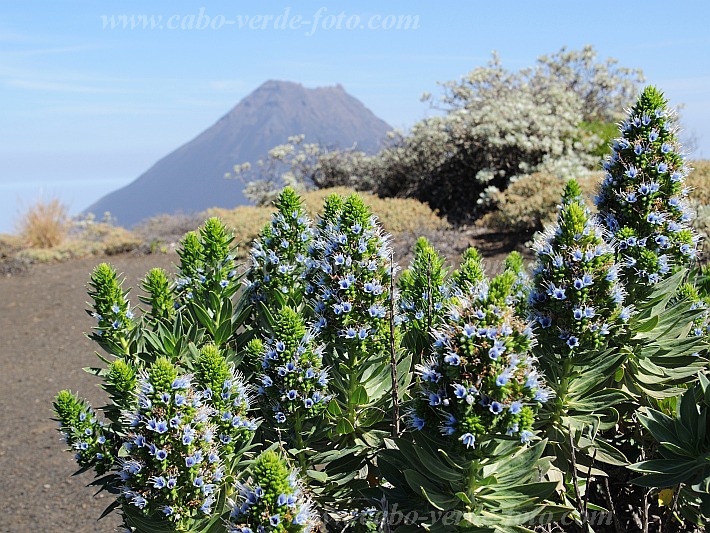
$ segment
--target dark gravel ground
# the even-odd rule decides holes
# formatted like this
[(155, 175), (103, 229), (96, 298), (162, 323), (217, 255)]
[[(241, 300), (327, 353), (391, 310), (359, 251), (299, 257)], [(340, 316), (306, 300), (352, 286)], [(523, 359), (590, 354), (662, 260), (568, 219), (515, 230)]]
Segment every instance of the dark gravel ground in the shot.
[[(69, 532), (79, 533), (115, 531), (120, 522), (115, 514), (97, 523), (98, 517), (110, 501), (111, 495), (92, 496), (96, 490), (85, 486), (93, 480), (90, 472), (72, 478), (76, 467), (71, 453), (63, 451), (66, 447), (52, 419), (51, 403), (57, 391), (66, 388), (79, 392), (96, 406), (102, 405), (102, 391), (97, 388), (97, 379), (81, 370), (97, 363), (94, 344), (82, 334), (94, 325), (86, 312), (86, 283), (93, 268), (101, 259), (92, 258), (63, 264), (33, 266), (24, 274), (0, 279), (0, 484), (0, 507), (3, 511), (0, 530), (7, 533), (48, 532)], [(135, 286), (150, 268), (157, 265), (170, 270), (175, 255), (132, 256), (126, 255), (109, 258), (109, 262), (126, 275), (127, 286)]]
[[(0, 484), (0, 507), (3, 511), (0, 533), (24, 533), (32, 531), (85, 533), (115, 531), (121, 521), (116, 513), (97, 523), (98, 518), (113, 496), (107, 494), (94, 495), (95, 489), (86, 486), (93, 480), (91, 472), (72, 477), (76, 467), (71, 453), (64, 451), (66, 447), (52, 418), (51, 403), (57, 391), (67, 388), (88, 399), (97, 407), (103, 405), (103, 393), (97, 386), (97, 379), (84, 372), (82, 367), (97, 366), (96, 346), (82, 334), (92, 327), (93, 321), (85, 312), (87, 305), (86, 284), (95, 265), (104, 259), (126, 275), (125, 288), (138, 286), (140, 280), (150, 268), (158, 266), (172, 272), (177, 256), (172, 253), (163, 255), (122, 255), (103, 259), (95, 257), (66, 263), (4, 269), (0, 284)], [(509, 241), (498, 236), (474, 231), (442, 231), (426, 235), (435, 246), (454, 260), (468, 245), (476, 245), (488, 259), (489, 272), (499, 271), (504, 256), (512, 247)], [(397, 260), (405, 267), (417, 235), (402, 235), (393, 242)], [(137, 303), (135, 292), (132, 300)]]

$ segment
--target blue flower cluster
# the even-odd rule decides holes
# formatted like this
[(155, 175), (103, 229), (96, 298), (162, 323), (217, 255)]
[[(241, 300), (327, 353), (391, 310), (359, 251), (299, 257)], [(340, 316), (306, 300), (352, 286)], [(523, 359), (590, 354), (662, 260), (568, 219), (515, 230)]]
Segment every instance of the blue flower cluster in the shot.
[(211, 407), (210, 401), (215, 394), (226, 394), (240, 413), (243, 408), (244, 400), (243, 384), (228, 384), (224, 391), (198, 390), (192, 381), (192, 376), (180, 373), (168, 359), (160, 358), (141, 374), (137, 384), (135, 409), (126, 413), (126, 422), (130, 428), (123, 445), (125, 452), (121, 461), (122, 497), (125, 502), (142, 510), (145, 515), (159, 513), (171, 522), (182, 523), (211, 514), (219, 491), (224, 483), (223, 445), (256, 428), (253, 422), (240, 415), (231, 416), (229, 430), (223, 431), (222, 426), (214, 423), (216, 416), (223, 420), (224, 414)]
[(630, 317), (630, 308), (623, 308), (625, 293), (619, 279), (619, 267), (615, 260), (615, 250), (606, 239), (607, 233), (588, 211), (581, 197), (576, 194), (580, 187), (573, 180), (568, 183), (557, 221), (535, 244), (537, 262), (534, 271), (534, 290), (530, 296), (529, 303), (531, 315), (538, 325), (537, 336), (543, 350), (553, 354), (562, 354), (588, 349), (598, 349), (604, 346), (609, 335), (620, 327)]
[(483, 435), (500, 434), (515, 436), (525, 443), (533, 438), (532, 428), (536, 411), (551, 395), (529, 352), (535, 338), (531, 326), (518, 317), (513, 306), (505, 303), (505, 294), (500, 297), (494, 287), (501, 283), (495, 279), (490, 282), (483, 281), (469, 287), (469, 297), (459, 297), (457, 304), (450, 307), (447, 323), (437, 332), (433, 355), (427, 363), (416, 367), (420, 379), (418, 395), (409, 414), (409, 425), (416, 430), (440, 432), (456, 440), (463, 450), (473, 448)]
[[(312, 238), (313, 231), (311, 221), (307, 215), (301, 199), (292, 188), (287, 187), (281, 193), (275, 203), (277, 210), (272, 216), (271, 222), (266, 225), (252, 246), (250, 253), (250, 267), (246, 276), (245, 283), (252, 301), (260, 301), (268, 304), (283, 299), (297, 306), (303, 296), (308, 260), (308, 251)], [(278, 299), (273, 296), (280, 295)]]
[(342, 208), (334, 213), (325, 221), (320, 223), (310, 250), (312, 259), (309, 277), (312, 281), (306, 289), (316, 316), (316, 329), (326, 343), (375, 354), (379, 353), (386, 348), (389, 328), (388, 323), (392, 270), (389, 237), (385, 234), (358, 194), (351, 194), (342, 204)]
[(217, 218), (209, 218), (198, 232), (188, 232), (182, 239), (178, 253), (180, 257), (179, 274), (175, 284), (177, 296), (176, 306), (188, 304), (194, 301), (201, 302), (206, 301), (210, 293), (217, 294), (228, 298), (235, 293), (238, 287), (236, 283), (237, 275), (232, 244), (234, 240), (233, 235), (229, 233), (225, 225)]
[(706, 295), (701, 296), (699, 290), (692, 283), (685, 283), (679, 289), (678, 294), (675, 298), (675, 304), (684, 300), (691, 302), (691, 310), (702, 310), (701, 314), (693, 321), (691, 328), (691, 334), (698, 337), (702, 336), (710, 340), (710, 298)]
[(279, 335), (265, 344), (262, 357), (259, 394), (265, 402), (268, 402), (273, 410), (276, 423), (281, 426), (288, 426), (300, 432), (303, 423), (323, 410), (329, 398), (327, 394), (328, 374), (322, 367), (322, 346), (316, 346), (313, 333), (307, 330), (301, 316), (289, 307), (283, 307), (277, 316), (275, 330)]
[(438, 327), (443, 320), (446, 306), (449, 302), (451, 297), (451, 286), (447, 278), (448, 270), (445, 266), (445, 261), (424, 237), (420, 237), (415, 246), (413, 259), (408, 269), (403, 272), (398, 281), (398, 286), (400, 294), (399, 305), (401, 320), (405, 325), (405, 329), (409, 330), (413, 329), (429, 335), (429, 330), (433, 327)]
[(698, 250), (698, 238), (691, 227), (692, 214), (687, 199), (690, 189), (683, 184), (689, 170), (677, 138), (674, 113), (667, 108), (667, 100), (655, 87), (646, 87), (628, 117), (620, 126), (621, 136), (613, 142), (611, 156), (603, 163), (606, 174), (596, 202), (608, 229), (612, 232), (618, 244), (619, 264), (628, 287), (653, 285), (696, 257)]
[(302, 485), (295, 473), (291, 471), (285, 461), (273, 451), (266, 451), (259, 456), (252, 467), (252, 477), (244, 483), (237, 483), (238, 498), (229, 501), (231, 512), (227, 524), (229, 533), (306, 533), (315, 530), (317, 522), (311, 503), (304, 493)]
[(134, 315), (127, 297), (127, 291), (122, 291), (122, 283), (113, 267), (103, 262), (93, 270), (89, 283), (90, 289), (88, 294), (93, 300), (93, 310), (88, 312), (97, 322), (97, 326), (94, 330), (95, 339), (103, 345), (109, 352), (116, 353), (111, 347), (112, 342), (118, 345), (124, 342), (134, 325)]
[(113, 465), (115, 451), (113, 434), (108, 429), (103, 422), (98, 420), (95, 412), (86, 401), (78, 398), (67, 391), (63, 391), (58, 394), (54, 404), (55, 410), (59, 418), (59, 429), (66, 442), (75, 453), (75, 458), (78, 464), (83, 467), (95, 467), (100, 475), (104, 473)]

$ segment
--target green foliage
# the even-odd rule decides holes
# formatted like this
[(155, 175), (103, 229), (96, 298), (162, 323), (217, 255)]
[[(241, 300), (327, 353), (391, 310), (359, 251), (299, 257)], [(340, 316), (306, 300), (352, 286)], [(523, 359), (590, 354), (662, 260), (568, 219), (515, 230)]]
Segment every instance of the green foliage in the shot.
[(128, 291), (122, 291), (122, 281), (112, 267), (106, 263), (102, 263), (95, 268), (90, 277), (88, 295), (93, 299), (93, 311), (87, 311), (97, 322), (97, 326), (90, 337), (97, 342), (107, 351), (115, 355), (125, 355), (129, 337), (134, 326), (133, 321), (134, 315), (127, 297)]
[(657, 400), (678, 395), (682, 391), (681, 387), (693, 381), (694, 377), (706, 364), (698, 355), (708, 348), (703, 336), (695, 336), (691, 330), (693, 322), (703, 314), (703, 310), (688, 301), (673, 303), (687, 271), (681, 271), (655, 285), (647, 297), (636, 302), (637, 312), (630, 322), (628, 332), (614, 341), (624, 357), (616, 371), (615, 380), (640, 399), (653, 398)]
[(610, 142), (617, 136), (618, 128), (615, 122), (593, 121), (582, 121), (579, 128), (584, 132), (592, 135), (599, 140), (598, 141), (591, 154), (601, 160), (607, 153)]
[(404, 341), (418, 357), (430, 343), (431, 331), (442, 323), (451, 295), (451, 289), (447, 278), (448, 270), (445, 265), (445, 260), (428, 242), (424, 237), (420, 237), (415, 244), (413, 258), (409, 268), (402, 272), (398, 281), (399, 295), (399, 309), (401, 313), (405, 337)]
[(456, 454), (446, 452), (437, 439), (420, 434), (414, 444), (404, 439), (395, 440), (380, 456), (381, 469), (390, 486), (384, 490), (395, 511), (403, 516), (415, 510), (420, 520), (407, 531), (474, 531), (484, 533), (530, 531), (523, 527), (530, 523), (546, 524), (569, 513), (570, 509), (546, 504), (545, 500), (553, 498), (555, 483), (544, 481), (543, 477), (549, 467), (549, 459), (542, 457), (545, 446), (544, 440), (530, 447), (519, 447), (513, 441), (491, 440), (483, 447), (475, 460), (468, 460)]
[(710, 517), (710, 465), (707, 458), (710, 453), (710, 438), (707, 429), (710, 424), (710, 382), (705, 375), (700, 374), (698, 383), (686, 391), (677, 400), (675, 412), (672, 416), (651, 408), (639, 415), (640, 422), (653, 438), (658, 448), (659, 458), (640, 462), (630, 466), (630, 470), (643, 474), (632, 482), (645, 487), (657, 489), (670, 488), (675, 492), (673, 499), (682, 517), (697, 526), (704, 527)]
[(174, 297), (166, 271), (160, 268), (153, 268), (147, 274), (142, 284), (143, 290), (147, 293), (147, 297), (140, 297), (142, 303), (150, 306), (150, 314), (153, 320), (160, 321), (169, 322), (175, 313), (175, 304)]

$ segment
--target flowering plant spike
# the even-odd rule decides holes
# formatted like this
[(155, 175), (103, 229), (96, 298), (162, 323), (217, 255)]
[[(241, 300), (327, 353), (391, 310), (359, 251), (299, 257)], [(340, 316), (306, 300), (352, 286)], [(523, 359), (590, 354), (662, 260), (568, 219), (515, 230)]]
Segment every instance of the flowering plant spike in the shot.
[(431, 330), (441, 324), (445, 316), (446, 306), (449, 302), (451, 297), (451, 290), (448, 278), (448, 270), (445, 266), (445, 260), (429, 243), (424, 237), (420, 237), (415, 244), (413, 259), (408, 269), (403, 271), (398, 281), (399, 295), (399, 308), (405, 334), (409, 334), (412, 348), (417, 354), (421, 353), (429, 343)]
[(115, 355), (125, 355), (128, 349), (130, 334), (134, 326), (134, 313), (127, 298), (128, 291), (123, 291), (122, 286), (123, 282), (112, 267), (106, 263), (102, 263), (95, 268), (91, 275), (88, 294), (93, 300), (93, 310), (88, 312), (96, 320), (97, 324), (91, 338), (100, 344), (106, 351)]
[(507, 292), (501, 289), (506, 283), (501, 276), (469, 286), (469, 296), (458, 298), (458, 302), (450, 307), (448, 320), (436, 333), (434, 352), (429, 361), (417, 367), (420, 382), (408, 422), (413, 429), (443, 434), (457, 444), (460, 453), (474, 449), (478, 441), (496, 434), (514, 436), (525, 443), (532, 439), (535, 414), (540, 405), (548, 400), (550, 393), (536, 367), (530, 351), (534, 338), (531, 326), (516, 316), (514, 307), (506, 302)]
[(301, 481), (295, 472), (291, 470), (285, 460), (272, 450), (268, 450), (258, 457), (251, 468), (251, 476), (237, 485), (238, 495), (230, 501), (231, 509), (228, 522), (228, 532), (233, 533), (306, 533), (314, 530), (317, 523), (310, 500), (306, 496)]
[(609, 335), (620, 327), (623, 321), (629, 318), (631, 310), (623, 307), (625, 292), (618, 280), (619, 268), (615, 260), (615, 250), (607, 241), (607, 232), (588, 211), (580, 194), (579, 185), (571, 179), (565, 189), (556, 224), (550, 228), (535, 243), (537, 261), (534, 273), (534, 289), (530, 297), (531, 313), (538, 325), (537, 336), (542, 349), (552, 354), (566, 355), (574, 351), (604, 348)]
[(342, 210), (334, 212), (332, 221), (323, 218), (312, 248), (314, 285), (311, 290), (311, 301), (316, 317), (316, 327), (324, 341), (347, 351), (375, 355), (386, 349), (389, 329), (387, 319), (390, 279), (393, 274), (390, 259), (389, 236), (385, 234), (358, 194), (352, 194), (343, 203)]
[(322, 366), (322, 356), (323, 346), (316, 345), (314, 333), (306, 327), (302, 317), (291, 308), (285, 306), (277, 313), (273, 338), (262, 344), (259, 394), (266, 411), (267, 418), (274, 421), (278, 427), (289, 428), (288, 439), (300, 450), (303, 446), (304, 432), (308, 429), (307, 425), (316, 422), (316, 418), (323, 410), (329, 398), (327, 393), (328, 373)]
[(283, 301), (287, 304), (296, 306), (300, 303), (304, 293), (308, 258), (308, 251), (312, 237), (311, 221), (307, 215), (301, 199), (292, 188), (286, 186), (275, 202), (276, 211), (272, 216), (271, 222), (265, 226), (253, 244), (250, 253), (250, 267), (246, 276), (245, 283), (252, 301), (261, 302), (277, 310), (278, 306), (275, 302)]
[(697, 237), (690, 225), (692, 215), (687, 199), (690, 189), (683, 184), (690, 170), (677, 137), (678, 129), (675, 123), (675, 113), (667, 107), (667, 99), (656, 87), (649, 86), (644, 89), (625, 120), (620, 125), (620, 137), (613, 142), (611, 156), (603, 163), (606, 174), (596, 201), (597, 206), (618, 244), (621, 273), (630, 292), (652, 285), (691, 262), (697, 255)]

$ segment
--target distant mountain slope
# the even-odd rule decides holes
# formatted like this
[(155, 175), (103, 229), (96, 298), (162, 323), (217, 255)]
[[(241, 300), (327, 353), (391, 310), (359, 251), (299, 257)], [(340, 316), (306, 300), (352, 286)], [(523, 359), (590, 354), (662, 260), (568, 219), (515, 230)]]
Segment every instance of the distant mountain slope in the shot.
[(130, 184), (105, 196), (85, 210), (100, 215), (108, 210), (120, 225), (129, 227), (148, 217), (161, 213), (196, 212), (211, 207), (232, 207), (248, 203), (242, 193), (243, 182), (223, 178), (225, 173), (231, 171), (234, 163), (255, 162), (264, 156), (274, 146), (285, 143), (290, 135), (305, 134), (306, 142), (317, 142), (330, 146), (346, 148), (356, 144), (359, 150), (374, 152), (391, 127), (377, 117), (358, 100), (346, 93), (342, 86), (308, 89), (297, 83), (281, 81), (267, 81), (244, 99), (216, 123), (192, 140), (163, 158)]

